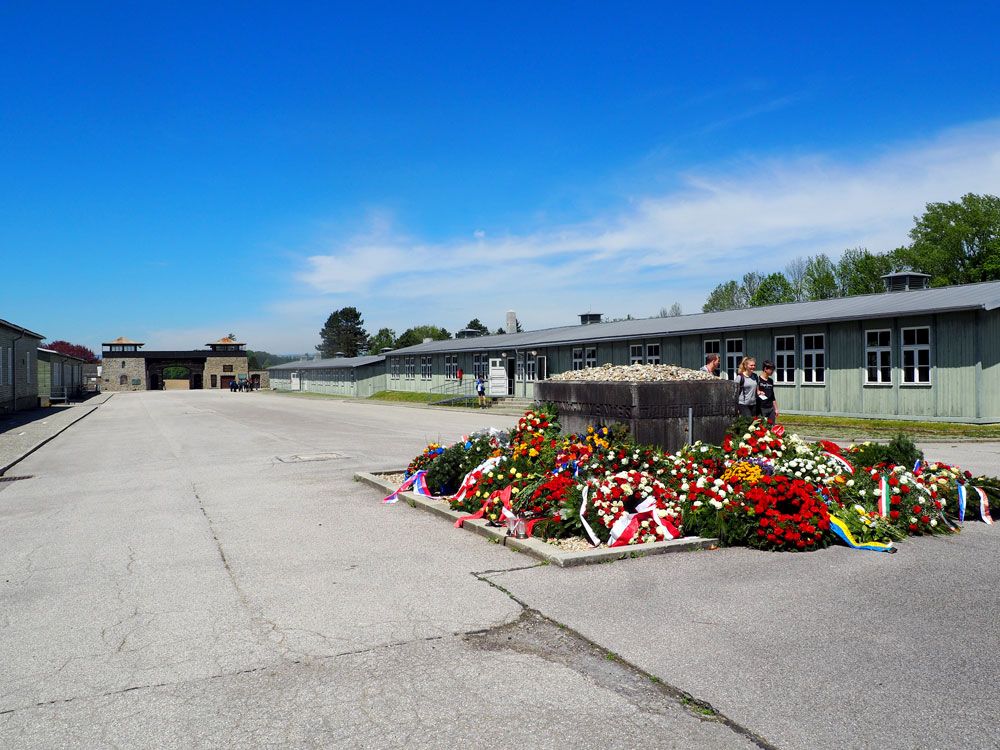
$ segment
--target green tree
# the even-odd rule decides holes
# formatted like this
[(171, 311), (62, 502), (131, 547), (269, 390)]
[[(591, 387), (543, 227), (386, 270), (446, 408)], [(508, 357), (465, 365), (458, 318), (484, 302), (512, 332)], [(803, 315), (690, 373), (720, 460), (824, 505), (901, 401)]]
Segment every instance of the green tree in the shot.
[(489, 329), (481, 322), (479, 318), (473, 318), (465, 327), (466, 329), (478, 331), (482, 335), (489, 335)]
[(960, 201), (927, 204), (923, 215), (915, 218), (915, 226), (910, 232), (911, 244), (896, 251), (896, 258), (907, 268), (932, 275), (931, 284), (935, 286), (970, 283), (1000, 279), (1000, 196), (969, 194), (963, 196)]
[(248, 350), (247, 352), (250, 369), (266, 369), (269, 367), (297, 360), (301, 357), (295, 355), (280, 355), (272, 354), (262, 350)]
[(740, 293), (742, 300), (741, 308), (753, 306), (751, 301), (757, 293), (765, 278), (758, 271), (753, 271), (744, 274), (740, 286)]
[(798, 257), (787, 263), (784, 272), (786, 277), (792, 286), (795, 294), (795, 301), (803, 301), (808, 299), (805, 282), (808, 264), (810, 259)]
[(736, 309), (741, 309), (746, 306), (743, 302), (743, 295), (740, 284), (735, 281), (731, 280), (718, 285), (709, 295), (702, 308), (702, 312), (712, 312)]
[(368, 335), (363, 326), (364, 321), (360, 313), (354, 306), (342, 308), (331, 313), (320, 332), (321, 342), (316, 348), (324, 358), (332, 357), (338, 352), (342, 352), (345, 357), (355, 357), (367, 347)]
[(396, 341), (395, 346), (397, 349), (422, 343), (424, 338), (429, 338), (433, 340), (445, 340), (451, 338), (451, 334), (444, 328), (432, 325), (421, 325), (410, 328), (403, 332)]
[(376, 355), (386, 348), (393, 349), (396, 345), (396, 334), (394, 330), (387, 327), (383, 327), (370, 338), (367, 347), (369, 354)]
[(825, 254), (819, 254), (808, 259), (805, 266), (802, 282), (805, 300), (820, 300), (833, 298), (839, 295), (837, 280), (837, 269), (829, 257)]
[(836, 278), (841, 296), (850, 296), (879, 293), (885, 290), (884, 281), (880, 278), (893, 270), (895, 262), (893, 255), (878, 254), (861, 247), (845, 250), (836, 266)]
[(762, 278), (760, 283), (750, 298), (750, 307), (756, 307), (791, 302), (795, 302), (795, 289), (782, 272), (774, 272)]

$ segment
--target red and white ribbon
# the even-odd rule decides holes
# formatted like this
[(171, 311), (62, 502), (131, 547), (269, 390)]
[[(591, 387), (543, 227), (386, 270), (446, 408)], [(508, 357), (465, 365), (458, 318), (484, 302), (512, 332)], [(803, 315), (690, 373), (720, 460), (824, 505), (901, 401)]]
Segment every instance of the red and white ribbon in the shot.
[(608, 543), (608, 547), (614, 547), (628, 545), (638, 532), (642, 522), (652, 519), (661, 530), (665, 539), (675, 539), (682, 535), (672, 523), (663, 521), (658, 515), (655, 497), (649, 497), (637, 505), (634, 512), (625, 512), (617, 519), (611, 528)]
[(993, 525), (993, 520), (987, 495), (983, 489), (979, 487), (973, 487), (972, 489), (976, 492), (980, 499), (980, 514), (983, 521), (989, 525)]
[(427, 496), (432, 496), (426, 484), (426, 471), (421, 470), (414, 473), (411, 477), (407, 478), (399, 488), (381, 501), (385, 504), (391, 504), (397, 502), (400, 494), (412, 488), (415, 493)]
[(501, 455), (489, 458), (470, 472), (464, 477), (456, 494), (450, 498), (450, 502), (455, 503), (459, 502), (465, 499), (469, 494), (476, 487), (481, 476), (497, 466), (507, 458)]
[(854, 467), (845, 459), (843, 457), (829, 451), (825, 451), (821, 454), (830, 459), (842, 469), (841, 473), (845, 472), (852, 475), (854, 474)]

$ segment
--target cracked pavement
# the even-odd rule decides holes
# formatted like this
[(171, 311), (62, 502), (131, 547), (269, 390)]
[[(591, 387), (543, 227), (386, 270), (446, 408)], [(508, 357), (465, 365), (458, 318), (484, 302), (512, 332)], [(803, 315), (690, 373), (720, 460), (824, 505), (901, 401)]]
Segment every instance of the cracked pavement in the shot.
[[(647, 743), (667, 747), (754, 747), (753, 739), (696, 711), (645, 675), (618, 661), (611, 675), (565, 657), (567, 638), (583, 655), (590, 645), (543, 619), (524, 624), (524, 606), (476, 572), (520, 569), (532, 561), (403, 506), (386, 506), (352, 478), (356, 470), (400, 465), (429, 440), (451, 440), (482, 426), (508, 427), (514, 419), (480, 414), (204, 391), (120, 394), (17, 465), (15, 473), (35, 476), (0, 489), (0, 746), (5, 748), (100, 747), (503, 747), (563, 747), (567, 741), (625, 748)], [(330, 460), (282, 462), (280, 456), (331, 454)], [(516, 634), (517, 648), (489, 638), (499, 632)]]

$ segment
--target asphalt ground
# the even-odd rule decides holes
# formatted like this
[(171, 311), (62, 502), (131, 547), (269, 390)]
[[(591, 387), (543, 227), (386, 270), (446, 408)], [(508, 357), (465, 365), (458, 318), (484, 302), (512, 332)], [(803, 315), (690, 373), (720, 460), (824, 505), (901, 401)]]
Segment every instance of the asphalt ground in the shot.
[[(119, 394), (7, 472), (35, 478), (0, 485), (0, 748), (103, 747), (604, 747), (997, 747), (998, 597), (1000, 531), (969, 523), (959, 538), (907, 540), (895, 556), (836, 548), (809, 554), (768, 554), (736, 549), (664, 556), (575, 569), (544, 566), (401, 504), (384, 507), (372, 491), (351, 481), (354, 471), (401, 466), (429, 440), (449, 441), (482, 426), (508, 427), (513, 418), (474, 413), (204, 391)], [(987, 469), (998, 448), (978, 443)]]

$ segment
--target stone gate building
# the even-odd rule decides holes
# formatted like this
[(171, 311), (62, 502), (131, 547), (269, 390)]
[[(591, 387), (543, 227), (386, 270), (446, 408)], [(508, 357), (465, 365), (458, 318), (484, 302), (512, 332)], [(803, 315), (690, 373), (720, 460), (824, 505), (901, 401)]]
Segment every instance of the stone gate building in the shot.
[(249, 374), (248, 361), (245, 343), (226, 337), (207, 344), (208, 350), (186, 350), (142, 351), (143, 343), (121, 337), (102, 344), (103, 365), (102, 370), (101, 389), (108, 392), (174, 389), (228, 389), (233, 381), (247, 381)]

